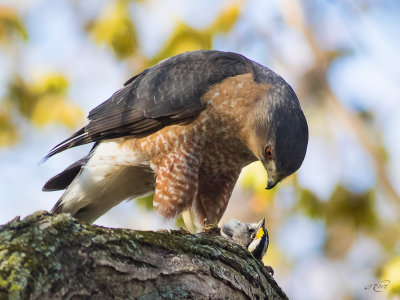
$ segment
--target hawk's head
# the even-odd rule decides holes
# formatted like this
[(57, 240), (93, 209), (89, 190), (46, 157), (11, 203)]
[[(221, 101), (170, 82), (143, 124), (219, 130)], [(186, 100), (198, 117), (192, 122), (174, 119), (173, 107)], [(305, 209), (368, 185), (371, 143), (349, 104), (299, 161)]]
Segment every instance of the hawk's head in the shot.
[(295, 172), (301, 165), (305, 157), (308, 141), (308, 126), (296, 95), (289, 85), (284, 82), (279, 85), (274, 85), (259, 99), (255, 103), (256, 107), (253, 111), (253, 116), (252, 124), (254, 136), (250, 136), (250, 148), (259, 160), (262, 162), (268, 173), (268, 178), (267, 189), (271, 189), (284, 178)]

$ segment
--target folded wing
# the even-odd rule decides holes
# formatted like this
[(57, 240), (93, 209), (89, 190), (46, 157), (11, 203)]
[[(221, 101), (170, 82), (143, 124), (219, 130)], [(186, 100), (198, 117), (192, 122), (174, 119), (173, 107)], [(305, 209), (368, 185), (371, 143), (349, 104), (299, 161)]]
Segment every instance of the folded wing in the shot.
[(162, 61), (156, 65), (141, 72), (126, 82), (124, 87), (116, 92), (107, 100), (91, 111), (88, 117), (89, 123), (67, 139), (56, 146), (45, 156), (44, 161), (55, 154), (70, 148), (92, 142), (127, 136), (144, 136), (155, 132), (168, 125), (189, 122), (205, 109), (207, 104), (201, 101), (201, 96), (212, 86), (229, 77), (251, 72), (253, 71), (253, 63), (239, 54), (209, 50), (200, 50), (181, 54)]

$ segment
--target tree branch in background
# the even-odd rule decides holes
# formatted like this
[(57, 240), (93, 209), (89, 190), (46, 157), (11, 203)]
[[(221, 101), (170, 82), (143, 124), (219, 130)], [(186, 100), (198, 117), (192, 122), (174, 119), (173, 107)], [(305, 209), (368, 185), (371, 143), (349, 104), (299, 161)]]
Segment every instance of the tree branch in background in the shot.
[[(303, 7), (298, 1), (282, 1), (279, 7), (286, 23), (296, 28), (301, 31), (308, 43), (315, 59), (314, 66), (308, 72), (304, 94), (308, 94), (315, 91), (315, 86), (318, 90), (318, 94), (323, 96), (324, 103), (327, 111), (332, 111), (336, 116), (338, 123), (348, 128), (349, 131), (354, 133), (359, 142), (362, 146), (369, 154), (373, 161), (376, 171), (376, 178), (382, 185), (386, 194), (396, 208), (396, 215), (400, 216), (400, 197), (390, 180), (385, 168), (386, 163), (384, 155), (379, 150), (378, 145), (372, 141), (368, 133), (369, 129), (358, 115), (352, 114), (346, 109), (335, 95), (329, 85), (327, 78), (328, 68), (332, 59), (332, 51), (326, 51), (321, 49), (311, 28), (306, 24)], [(305, 98), (307, 95), (300, 95), (300, 98)], [(318, 82), (317, 86), (314, 81)]]

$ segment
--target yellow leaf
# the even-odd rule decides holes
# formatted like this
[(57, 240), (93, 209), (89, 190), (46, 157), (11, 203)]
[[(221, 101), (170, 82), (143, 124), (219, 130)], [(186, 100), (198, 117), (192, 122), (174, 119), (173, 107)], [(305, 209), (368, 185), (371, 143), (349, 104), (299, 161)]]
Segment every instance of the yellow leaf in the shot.
[(17, 35), (27, 41), (28, 36), (27, 32), (22, 22), (19, 18), (15, 10), (4, 6), (0, 6), (0, 42), (5, 43), (10, 42), (13, 36)]
[(150, 66), (164, 59), (187, 51), (191, 51), (203, 49), (211, 49), (212, 37), (209, 33), (203, 30), (197, 30), (192, 28), (183, 22), (179, 21), (173, 33), (168, 41), (160, 52), (148, 62), (149, 67)]
[(128, 14), (129, 10), (127, 1), (119, 0), (120, 1), (111, 2), (106, 5), (99, 16), (95, 21), (88, 25), (89, 32), (93, 35), (94, 39), (97, 43), (103, 43), (112, 48), (114, 52), (119, 59), (123, 59), (132, 54), (133, 54), (137, 47), (137, 37), (133, 22)]
[(381, 277), (381, 280), (390, 280), (390, 284), (389, 282), (388, 287), (389, 294), (394, 295), (400, 296), (400, 256), (397, 256), (391, 260), (384, 266)]
[(240, 3), (236, 2), (225, 8), (222, 13), (218, 16), (213, 25), (211, 25), (207, 30), (213, 34), (218, 33), (225, 33), (229, 32), (238, 19), (240, 11)]
[(27, 83), (20, 77), (15, 77), (8, 87), (8, 101), (16, 106), (21, 114), (27, 118), (31, 118), (36, 105), (41, 98), (53, 95), (62, 96), (66, 94), (68, 87), (68, 81), (63, 75), (55, 73), (40, 76), (37, 80), (32, 83)]
[(189, 26), (182, 21), (178, 21), (176, 28), (168, 41), (160, 52), (148, 62), (148, 66), (151, 66), (159, 61), (171, 56), (188, 51), (191, 51), (203, 49), (212, 49), (212, 41), (215, 34), (228, 32), (236, 22), (240, 12), (240, 4), (237, 2), (224, 9), (220, 15), (216, 19), (214, 23), (208, 27), (203, 29), (195, 29)]
[(366, 228), (375, 228), (378, 221), (375, 205), (375, 199), (373, 190), (368, 190), (361, 193), (355, 193), (343, 186), (338, 185), (335, 189), (326, 205), (324, 207), (325, 209), (324, 214), (328, 224), (340, 222), (350, 222), (354, 227), (359, 228), (363, 227)]
[(65, 101), (62, 97), (58, 96), (45, 96), (39, 100), (34, 108), (32, 115), (32, 122), (37, 126), (42, 126), (49, 123), (56, 123), (64, 125), (73, 128), (78, 126), (82, 121), (84, 115), (80, 108), (71, 103)]
[(48, 74), (41, 78), (36, 82), (32, 85), (32, 88), (35, 93), (40, 94), (65, 94), (68, 89), (68, 81), (63, 75), (55, 73), (51, 73), (53, 74)]
[(27, 118), (30, 118), (32, 110), (36, 103), (38, 97), (32, 90), (31, 86), (24, 81), (20, 76), (16, 76), (8, 85), (7, 97), (8, 103), (14, 105), (23, 116)]
[(0, 112), (0, 147), (5, 147), (10, 146), (14, 144), (18, 141), (19, 137), (16, 126), (12, 121), (10, 115), (4, 112)]

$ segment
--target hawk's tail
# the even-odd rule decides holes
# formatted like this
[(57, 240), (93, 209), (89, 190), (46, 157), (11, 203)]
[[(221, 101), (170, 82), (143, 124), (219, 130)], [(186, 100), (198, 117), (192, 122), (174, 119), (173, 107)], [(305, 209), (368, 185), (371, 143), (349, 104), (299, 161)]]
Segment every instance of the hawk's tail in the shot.
[(52, 156), (58, 153), (73, 147), (85, 144), (92, 142), (92, 139), (90, 138), (85, 130), (85, 126), (68, 138), (57, 145), (41, 160), (39, 164), (43, 163)]
[(83, 165), (89, 160), (90, 156), (90, 154), (85, 157), (75, 162), (60, 173), (54, 176), (48, 180), (45, 184), (42, 189), (44, 191), (54, 191), (66, 189), (76, 177), (79, 173), (81, 170)]

